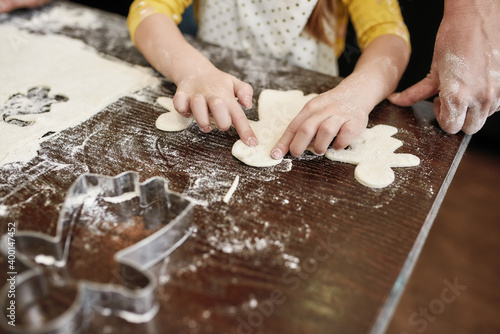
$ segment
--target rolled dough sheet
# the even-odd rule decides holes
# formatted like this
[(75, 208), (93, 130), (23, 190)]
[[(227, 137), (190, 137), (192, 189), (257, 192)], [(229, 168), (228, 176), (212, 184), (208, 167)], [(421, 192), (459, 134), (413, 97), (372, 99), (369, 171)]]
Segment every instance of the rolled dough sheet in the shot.
[(11, 162), (28, 161), (36, 156), (41, 142), (46, 139), (44, 135), (51, 132), (58, 132), (77, 125), (101, 111), (108, 105), (116, 101), (123, 96), (140, 90), (145, 87), (158, 85), (160, 82), (151, 69), (131, 65), (122, 61), (101, 57), (98, 52), (81, 41), (60, 35), (43, 35), (31, 34), (6, 24), (0, 26), (0, 64), (2, 64), (0, 72), (0, 109), (3, 114), (10, 114), (9, 101), (17, 94), (27, 95), (30, 90), (41, 87), (49, 90), (50, 96), (60, 95), (66, 97), (68, 101), (52, 104), (48, 112), (14, 116), (30, 125), (20, 126), (0, 120), (0, 165)]

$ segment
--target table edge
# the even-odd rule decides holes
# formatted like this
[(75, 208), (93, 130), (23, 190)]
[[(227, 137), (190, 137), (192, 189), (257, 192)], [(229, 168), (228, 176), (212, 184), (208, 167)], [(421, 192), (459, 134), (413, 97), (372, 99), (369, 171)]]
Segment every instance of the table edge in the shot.
[(370, 332), (372, 334), (381, 334), (385, 333), (405, 288), (409, 278), (411, 275), (424, 245), (428, 235), (449, 187), (471, 139), (472, 135), (464, 135), (464, 136), (453, 161), (433, 204), (416, 239), (402, 268), (399, 275), (392, 288), (388, 298), (377, 316), (375, 323)]

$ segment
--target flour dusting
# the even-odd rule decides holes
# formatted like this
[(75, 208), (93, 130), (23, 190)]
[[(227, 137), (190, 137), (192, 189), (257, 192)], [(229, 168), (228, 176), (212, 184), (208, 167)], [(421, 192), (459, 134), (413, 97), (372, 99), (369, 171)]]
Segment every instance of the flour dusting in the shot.
[(7, 215), (9, 211), (8, 206), (0, 204), (0, 216), (5, 216)]
[[(63, 36), (51, 35), (31, 35), (28, 42), (20, 44), (12, 44), (10, 37), (21, 33), (19, 29), (6, 25), (0, 25), (0, 43), (6, 46), (0, 54), (0, 63), (12, 65), (3, 68), (0, 74), (0, 80), (3, 86), (0, 92), (0, 109), (4, 118), (0, 125), (0, 164), (18, 161), (27, 161), (35, 156), (41, 142), (45, 140), (47, 135), (76, 125), (94, 115), (122, 96), (141, 90), (145, 87), (157, 85), (159, 82), (150, 69), (130, 65), (120, 61), (112, 61), (99, 56), (96, 51), (90, 48), (80, 41)], [(29, 95), (34, 90), (44, 92)]]
[(56, 5), (48, 6), (47, 9), (35, 12), (35, 15), (28, 20), (20, 17), (14, 17), (11, 21), (12, 24), (19, 28), (32, 31), (35, 30), (40, 30), (47, 33), (52, 32), (58, 32), (67, 27), (76, 27), (82, 29), (87, 29), (92, 30), (102, 27), (102, 22), (94, 12), (84, 8), (73, 7), (66, 4), (58, 4)]

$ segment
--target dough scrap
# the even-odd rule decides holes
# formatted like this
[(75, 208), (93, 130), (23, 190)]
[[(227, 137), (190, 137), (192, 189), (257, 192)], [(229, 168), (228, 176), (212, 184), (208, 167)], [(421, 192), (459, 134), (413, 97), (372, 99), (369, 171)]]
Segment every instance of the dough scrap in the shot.
[(417, 156), (410, 154), (397, 154), (393, 152), (404, 144), (403, 142), (392, 137), (398, 131), (395, 127), (387, 125), (377, 125), (373, 127), (365, 129), (358, 137), (354, 139), (346, 150), (337, 150), (329, 149), (325, 155), (328, 159), (335, 161), (344, 162), (357, 165), (354, 175), (358, 182), (368, 187), (375, 188), (382, 188), (391, 184), (394, 180), (395, 176), (391, 167), (412, 167), (420, 164), (420, 160)]
[(227, 204), (236, 190), (237, 187), (239, 183), (239, 175), (236, 175), (236, 176), (230, 188), (226, 194), (223, 199), (223, 202)]
[(172, 98), (166, 97), (160, 97), (155, 101), (161, 106), (169, 111), (168, 113), (162, 113), (157, 119), (155, 124), (158, 129), (164, 131), (172, 132), (181, 131), (189, 127), (193, 121), (193, 117), (187, 118), (181, 115), (176, 111), (174, 107)]
[(282, 91), (267, 89), (261, 92), (258, 103), (259, 107), (258, 111), (259, 117), (259, 121), (250, 121), (250, 125), (256, 136), (259, 144), (255, 147), (249, 147), (239, 140), (233, 145), (232, 152), (233, 156), (248, 165), (256, 167), (269, 167), (279, 164), (284, 159), (276, 160), (271, 157), (271, 151), (290, 123), (300, 111), (308, 101), (315, 97), (318, 94), (310, 94), (305, 97), (303, 92), (298, 90)]

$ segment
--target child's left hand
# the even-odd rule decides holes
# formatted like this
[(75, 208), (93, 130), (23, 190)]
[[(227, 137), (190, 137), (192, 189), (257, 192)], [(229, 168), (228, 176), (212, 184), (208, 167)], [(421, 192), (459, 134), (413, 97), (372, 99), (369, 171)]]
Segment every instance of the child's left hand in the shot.
[(272, 159), (280, 159), (289, 151), (295, 157), (302, 154), (313, 140), (313, 148), (317, 154), (324, 154), (335, 137), (332, 147), (337, 150), (345, 148), (366, 128), (368, 121), (368, 116), (375, 106), (393, 92), (408, 62), (410, 51), (408, 44), (400, 37), (388, 34), (377, 37), (367, 46), (361, 55), (352, 73), (344, 79), (339, 85), (309, 101), (290, 124), (271, 152)]
[(366, 106), (356, 101), (362, 101), (361, 97), (357, 96), (354, 90), (341, 84), (333, 89), (317, 96), (308, 102), (300, 112), (289, 125), (280, 139), (273, 149), (271, 154), (274, 159), (280, 159), (289, 151), (293, 157), (300, 156), (307, 148), (312, 141), (315, 153), (320, 154), (324, 154), (335, 137), (333, 148), (338, 150), (347, 147), (353, 139), (357, 136), (366, 128), (368, 121), (368, 116), (372, 108)]

